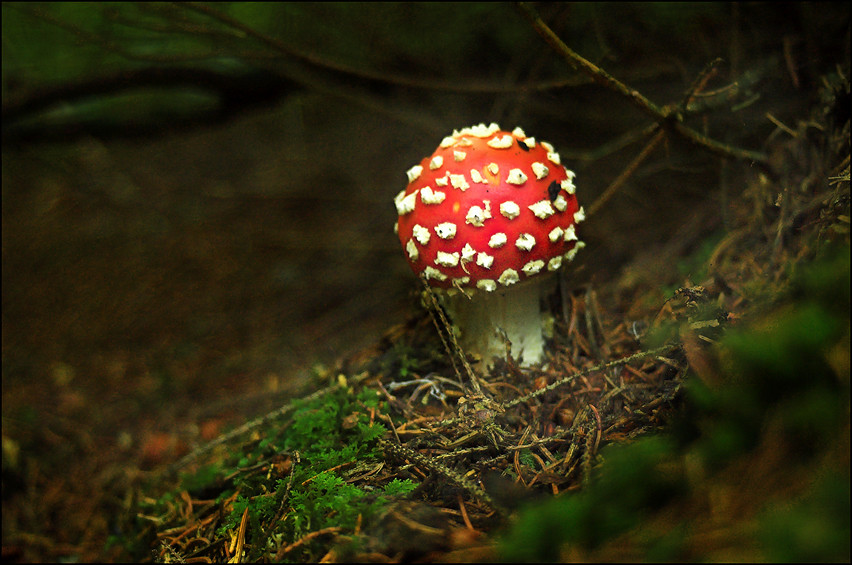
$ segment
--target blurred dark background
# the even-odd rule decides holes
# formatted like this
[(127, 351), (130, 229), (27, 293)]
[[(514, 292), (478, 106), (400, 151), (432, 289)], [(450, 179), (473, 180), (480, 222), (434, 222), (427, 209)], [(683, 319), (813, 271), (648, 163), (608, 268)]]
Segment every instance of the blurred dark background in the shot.
[[(3, 556), (22, 559), (111, 558), (103, 543), (116, 526), (127, 484), (221, 431), (274, 406), (320, 364), (329, 365), (379, 338), (384, 331), (417, 311), (416, 283), (394, 235), (394, 197), (405, 185), (405, 171), (433, 150), (452, 129), (492, 121), (554, 143), (564, 163), (577, 172), (578, 198), (588, 208), (648, 141), (637, 134), (651, 122), (630, 104), (575, 71), (540, 39), (514, 5), (457, 3), (305, 4), (71, 4), (3, 3), (2, 256)], [(703, 90), (718, 91), (707, 110), (688, 117), (686, 123), (720, 141), (757, 151), (803, 119), (819, 95), (821, 76), (849, 58), (849, 11), (847, 3), (544, 4), (535, 5), (544, 20), (576, 51), (661, 105), (679, 102), (700, 73), (715, 58), (723, 59)], [(653, 286), (659, 269), (674, 269), (663, 249), (683, 251), (708, 232), (725, 228), (727, 202), (738, 193), (742, 176), (760, 174), (748, 163), (730, 162), (671, 138), (582, 229), (587, 246), (566, 275), (575, 286), (605, 283), (631, 263), (633, 284)], [(606, 307), (627, 310), (615, 298)]]

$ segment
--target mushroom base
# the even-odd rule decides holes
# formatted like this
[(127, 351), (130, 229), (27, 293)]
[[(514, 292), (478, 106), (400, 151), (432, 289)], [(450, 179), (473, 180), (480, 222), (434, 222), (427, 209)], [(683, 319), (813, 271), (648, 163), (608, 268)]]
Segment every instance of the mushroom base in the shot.
[(494, 357), (506, 358), (507, 348), (506, 339), (511, 345), (511, 354), (514, 359), (521, 359), (520, 366), (529, 366), (543, 362), (544, 356), (544, 342), (543, 329), (546, 323), (541, 309), (541, 300), (556, 288), (556, 278), (549, 274), (492, 292), (477, 292), (469, 298), (461, 293), (444, 297), (443, 303), (455, 326), (460, 345), (464, 352), (478, 357), (487, 365), (492, 365)]

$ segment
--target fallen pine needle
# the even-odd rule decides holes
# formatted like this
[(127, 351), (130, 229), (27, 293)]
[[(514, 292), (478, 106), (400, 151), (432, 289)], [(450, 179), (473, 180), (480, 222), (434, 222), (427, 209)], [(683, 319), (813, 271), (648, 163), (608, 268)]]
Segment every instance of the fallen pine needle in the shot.
[(285, 554), (286, 554), (300, 546), (322, 535), (337, 533), (343, 529), (340, 527), (328, 527), (310, 533), (290, 544), (280, 549), (276, 555), (276, 560), (281, 560)]

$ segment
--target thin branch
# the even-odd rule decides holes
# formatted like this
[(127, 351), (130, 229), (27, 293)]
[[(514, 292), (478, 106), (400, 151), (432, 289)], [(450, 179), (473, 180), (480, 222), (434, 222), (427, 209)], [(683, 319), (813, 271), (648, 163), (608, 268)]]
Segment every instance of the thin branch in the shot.
[(588, 210), (588, 215), (594, 216), (599, 209), (610, 199), (635, 172), (639, 166), (653, 151), (665, 137), (665, 131), (659, 130), (649, 142), (639, 155), (637, 155), (629, 165), (624, 170), (591, 205)]
[(705, 136), (683, 124), (681, 115), (671, 107), (659, 107), (636, 90), (630, 88), (572, 50), (547, 26), (533, 7), (529, 3), (521, 2), (517, 5), (533, 27), (555, 51), (561, 55), (573, 68), (578, 69), (589, 76), (597, 83), (621, 95), (642, 112), (650, 117), (665, 129), (670, 129), (693, 143), (703, 147), (713, 153), (727, 157), (752, 162), (765, 170), (770, 171), (767, 156), (761, 153), (725, 145)]
[(469, 493), (493, 509), (503, 512), (506, 511), (499, 505), (480, 487), (457, 472), (447, 467), (433, 458), (428, 457), (409, 447), (379, 438), (379, 442), (382, 448), (402, 459), (407, 459), (443, 477)]
[(295, 549), (321, 536), (332, 534), (336, 534), (343, 531), (343, 527), (333, 526), (311, 532), (292, 543), (279, 549), (275, 556), (275, 561), (279, 561), (283, 560), (285, 555)]
[(637, 91), (628, 87), (603, 70), (581, 56), (568, 47), (544, 22), (532, 6), (524, 1), (517, 4), (533, 27), (557, 53), (563, 56), (572, 68), (578, 69), (586, 74), (595, 82), (622, 95), (641, 111), (656, 121), (665, 121), (671, 118), (664, 109), (660, 108)]
[(678, 107), (680, 112), (684, 112), (697, 95), (703, 91), (707, 83), (716, 73), (718, 66), (725, 62), (720, 58), (716, 58), (705, 66), (693, 82)]
[(564, 150), (560, 151), (561, 155), (577, 161), (595, 161), (604, 158), (654, 134), (661, 127), (655, 122), (640, 128), (631, 129), (618, 137), (614, 139), (604, 143), (589, 151), (581, 152), (572, 152)]
[[(424, 278), (422, 281), (425, 294), (429, 297), (430, 303), (429, 312), (437, 328), (442, 341), (452, 361), (456, 355), (465, 369), (469, 381), (473, 387), (475, 392), (479, 396), (484, 396), (478, 377), (466, 359), (466, 355), (457, 341), (451, 325), (444, 314), (442, 307), (440, 305), (434, 292)], [(447, 334), (452, 347), (446, 342), (440, 328), (441, 325)], [(464, 381), (459, 373), (454, 360), (452, 362), (460, 381)], [(434, 315), (436, 314), (440, 320), (440, 326)]]

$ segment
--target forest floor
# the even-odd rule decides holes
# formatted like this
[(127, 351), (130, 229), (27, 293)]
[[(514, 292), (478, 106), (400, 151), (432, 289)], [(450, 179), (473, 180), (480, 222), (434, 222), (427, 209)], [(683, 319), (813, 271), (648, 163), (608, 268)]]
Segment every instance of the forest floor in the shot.
[[(541, 367), (523, 368), (510, 358), (487, 370), (460, 351), (434, 298), (426, 290), (421, 313), (388, 331), (380, 341), (316, 373), (310, 393), (197, 449), (169, 469), (182, 477), (166, 494), (144, 491), (136, 502), (144, 527), (141, 534), (161, 560), (454, 561), (487, 560), (707, 560), (842, 559), (849, 557), (849, 321), (849, 235), (848, 132), (810, 120), (777, 149), (798, 162), (776, 179), (758, 173), (733, 205), (727, 230), (683, 232), (669, 246), (642, 257), (607, 284), (565, 290), (550, 303), (555, 328), (547, 361)], [(831, 133), (820, 145), (807, 140), (808, 127)], [(670, 288), (661, 302), (660, 288)]]
[[(682, 167), (655, 196), (641, 194), (645, 207), (630, 199), (588, 224), (588, 277), (572, 287), (570, 274), (550, 304), (554, 324), (546, 364), (526, 370), (509, 358), (488, 371), (466, 362), (429, 299), (399, 284), (408, 274), (396, 241), (375, 238), (375, 214), (359, 213), (319, 193), (314, 185), (341, 182), (310, 169), (289, 193), (276, 184), (291, 172), (290, 155), (255, 139), (287, 139), (286, 114), (250, 116), (214, 132), (185, 133), (146, 144), (81, 140), (70, 150), (51, 145), (3, 151), (3, 561), (145, 561), (643, 560), (849, 560), (849, 266), (850, 222), (848, 74), (828, 76), (795, 123), (780, 123), (762, 146), (770, 161), (765, 169), (714, 159), (721, 186), (689, 185), (691, 160), (680, 161), (674, 138), (658, 169)], [(384, 127), (379, 117), (367, 125), (339, 110), (322, 108), (338, 128), (319, 146)], [(239, 149), (267, 147), (257, 184), (271, 189), (235, 195), (231, 188), (246, 185)], [(376, 195), (373, 206), (390, 209), (390, 193)], [(625, 233), (601, 240), (626, 220)], [(321, 232), (326, 241), (305, 241), (311, 232)], [(225, 152), (238, 163), (224, 171)]]
[[(120, 344), (98, 359), (77, 357), (88, 336), (60, 344), (67, 361), (46, 367), (52, 382), (3, 380), (4, 560), (148, 558), (193, 561), (247, 559), (348, 560), (542, 558), (617, 560), (646, 558), (731, 560), (812, 557), (848, 559), (849, 401), (849, 292), (836, 285), (849, 282), (849, 126), (831, 124), (830, 100), (775, 145), (776, 154), (790, 160), (777, 178), (755, 173), (736, 201), (724, 230), (700, 214), (664, 247), (649, 249), (605, 284), (565, 290), (552, 304), (555, 331), (546, 365), (522, 370), (510, 359), (488, 372), (464, 364), (458, 350), (438, 339), (446, 330), (436, 310), (426, 308), (373, 343), (315, 367), (308, 378), (289, 380), (256, 364), (282, 345), (274, 340), (201, 350), (168, 340), (175, 313), (147, 312), (151, 298), (141, 295), (124, 322), (141, 337), (160, 325), (158, 344), (172, 363), (155, 372)], [(125, 278), (76, 279), (79, 270), (28, 277), (27, 299), (47, 308), (16, 342), (23, 350), (43, 345), (45, 335), (74, 336), (75, 319), (53, 319), (42, 281), (59, 276), (103, 305)], [(783, 554), (783, 543), (765, 537), (770, 525), (780, 531), (813, 518), (807, 506), (845, 495), (846, 542), (817, 545), (812, 554)], [(4, 209), (4, 235), (42, 233), (28, 245), (36, 252), (68, 257), (69, 248), (39, 249), (39, 242), (61, 240), (42, 219), (60, 209), (68, 215), (94, 203), (62, 200), (60, 188), (41, 185), (27, 205), (43, 210), (26, 216)], [(209, 354), (225, 365), (245, 367), (245, 379), (226, 382), (239, 401), (223, 404), (203, 401), (211, 377)], [(763, 381), (766, 360), (742, 343), (753, 338), (767, 355), (810, 372), (809, 384)], [(624, 510), (624, 523), (576, 506), (557, 508), (542, 502), (554, 494)], [(153, 288), (167, 271), (140, 273), (107, 248), (97, 259), (129, 270)], [(721, 390), (730, 387), (741, 400), (769, 389), (782, 390), (744, 412)], [(639, 469), (626, 491), (617, 472), (597, 471), (601, 464)], [(605, 445), (639, 445), (633, 452), (601, 452)], [(5, 264), (3, 285), (19, 283), (12, 265)], [(108, 383), (79, 378), (82, 370), (107, 375)], [(547, 520), (586, 523), (570, 533)], [(799, 406), (798, 425), (777, 413)], [(788, 360), (771, 347), (799, 347)], [(801, 394), (816, 403), (788, 404), (789, 396)], [(118, 306), (97, 310), (109, 317), (125, 315)], [(821, 403), (825, 390), (840, 399), (839, 405)], [(811, 312), (809, 304), (824, 307), (827, 299), (838, 308)], [(818, 522), (812, 526), (830, 538), (832, 528)], [(613, 502), (631, 492), (640, 503)], [(116, 320), (104, 319), (101, 331), (110, 331)], [(215, 302), (216, 289), (198, 289)], [(243, 413), (267, 415), (246, 423)], [(162, 412), (163, 394), (169, 397), (169, 413)], [(662, 444), (649, 443), (648, 438), (670, 437)], [(795, 509), (769, 515), (767, 508)]]

